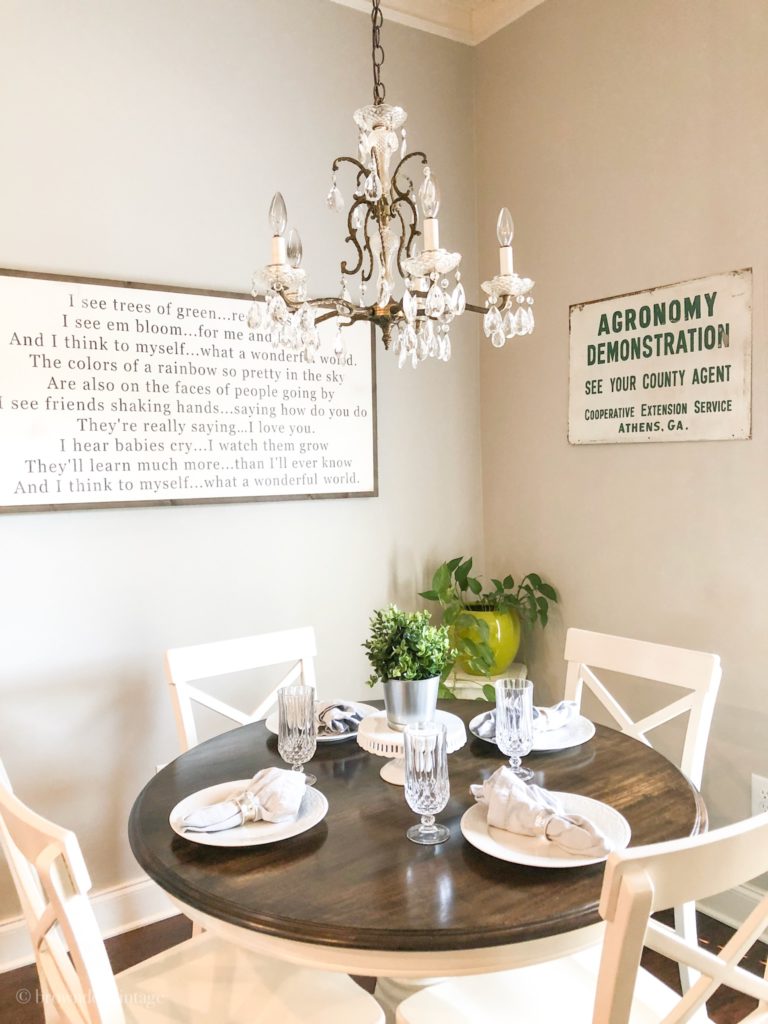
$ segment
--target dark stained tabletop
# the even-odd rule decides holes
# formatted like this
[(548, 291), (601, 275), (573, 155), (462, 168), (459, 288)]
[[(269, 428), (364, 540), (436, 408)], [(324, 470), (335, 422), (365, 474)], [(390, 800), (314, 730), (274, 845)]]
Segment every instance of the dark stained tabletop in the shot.
[[(277, 752), (277, 739), (260, 723), (233, 729), (183, 754), (153, 777), (136, 800), (128, 823), (131, 846), (140, 866), (167, 892), (211, 917), (287, 939), (368, 950), (456, 950), (515, 943), (595, 924), (604, 865), (558, 869), (519, 866), (490, 857), (465, 842), (458, 825), (463, 812), (474, 803), (468, 786), (487, 777), (507, 760), (495, 746), (468, 734), (468, 745), (449, 756), (451, 799), (437, 820), (451, 827), (451, 839), (437, 847), (418, 847), (404, 833), (419, 818), (406, 806), (403, 788), (386, 783), (378, 774), (385, 760), (363, 751), (355, 741), (319, 745), (310, 767), (330, 804), (326, 818), (307, 832), (277, 843), (240, 850), (202, 846), (175, 835), (168, 822), (170, 811), (183, 798), (207, 786), (248, 777), (270, 764), (285, 767)], [(552, 790), (579, 793), (609, 803), (625, 816), (632, 828), (631, 846), (686, 836), (706, 829), (706, 811), (697, 791), (672, 763), (654, 750), (615, 730), (599, 726), (593, 740), (565, 751), (531, 754), (524, 762), (536, 772), (534, 782)], [(438, 705), (468, 721), (486, 706), (474, 701), (446, 701)]]

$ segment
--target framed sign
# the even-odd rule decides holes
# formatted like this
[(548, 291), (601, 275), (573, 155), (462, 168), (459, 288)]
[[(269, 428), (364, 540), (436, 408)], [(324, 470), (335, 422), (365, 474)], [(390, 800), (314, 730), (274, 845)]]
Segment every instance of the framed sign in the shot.
[(329, 321), (320, 325), (321, 343), (315, 362), (307, 362), (302, 354), (272, 345), (270, 336), (249, 329), (246, 321), (252, 298), (240, 294), (0, 270), (0, 512), (257, 500), (373, 496), (377, 495), (375, 352), (372, 328), (364, 323), (345, 328), (346, 352), (334, 354), (334, 328)]
[(752, 270), (745, 269), (629, 294), (570, 306), (570, 332), (569, 441), (573, 444), (747, 439), (751, 434)]

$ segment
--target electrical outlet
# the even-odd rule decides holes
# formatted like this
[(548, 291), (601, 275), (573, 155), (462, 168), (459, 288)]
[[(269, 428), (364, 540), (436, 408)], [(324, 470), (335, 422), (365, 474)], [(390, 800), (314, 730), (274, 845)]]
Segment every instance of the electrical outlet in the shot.
[(768, 778), (753, 773), (751, 777), (752, 783), (752, 815), (756, 815), (764, 812), (768, 812)]

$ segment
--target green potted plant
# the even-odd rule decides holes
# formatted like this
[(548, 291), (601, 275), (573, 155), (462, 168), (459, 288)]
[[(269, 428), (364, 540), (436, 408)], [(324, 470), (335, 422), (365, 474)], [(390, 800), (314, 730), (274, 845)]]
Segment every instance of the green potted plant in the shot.
[(491, 578), (491, 587), (485, 589), (481, 579), (470, 575), (474, 559), (460, 556), (440, 565), (434, 574), (431, 589), (420, 594), (425, 599), (439, 602), (444, 612), (443, 623), (450, 628), (461, 666), (468, 674), (488, 677), (502, 673), (514, 658), (519, 648), (522, 625), (548, 624), (549, 602), (557, 603), (556, 590), (536, 573), (527, 573), (517, 584), (510, 574), (501, 579)]
[(429, 611), (405, 612), (392, 605), (373, 613), (370, 620), (370, 635), (363, 645), (374, 671), (367, 682), (372, 686), (380, 680), (383, 684), (388, 726), (401, 732), (409, 722), (430, 721), (434, 716), (440, 681), (447, 676), (454, 664), (456, 652), (452, 647), (448, 625), (431, 626)]

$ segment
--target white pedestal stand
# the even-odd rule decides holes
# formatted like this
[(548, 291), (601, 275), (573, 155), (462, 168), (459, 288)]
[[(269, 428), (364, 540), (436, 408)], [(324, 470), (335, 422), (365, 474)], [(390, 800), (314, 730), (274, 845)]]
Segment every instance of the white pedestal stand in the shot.
[[(404, 733), (391, 729), (388, 725), (385, 710), (365, 717), (359, 724), (357, 735), (357, 743), (365, 750), (378, 756), (395, 758), (382, 767), (380, 774), (384, 780), (394, 785), (405, 786), (404, 755)], [(447, 751), (451, 753), (461, 748), (467, 741), (466, 729), (462, 720), (457, 716), (445, 711), (439, 710), (435, 712), (435, 721), (445, 724), (447, 732)]]
[(523, 679), (527, 678), (527, 667), (524, 663), (512, 662), (503, 673), (488, 678), (483, 676), (475, 676), (456, 670), (448, 677), (447, 684), (453, 691), (456, 698), (463, 699), (477, 699), (483, 696), (483, 686), (489, 683), (493, 684), (497, 679), (506, 678)]

